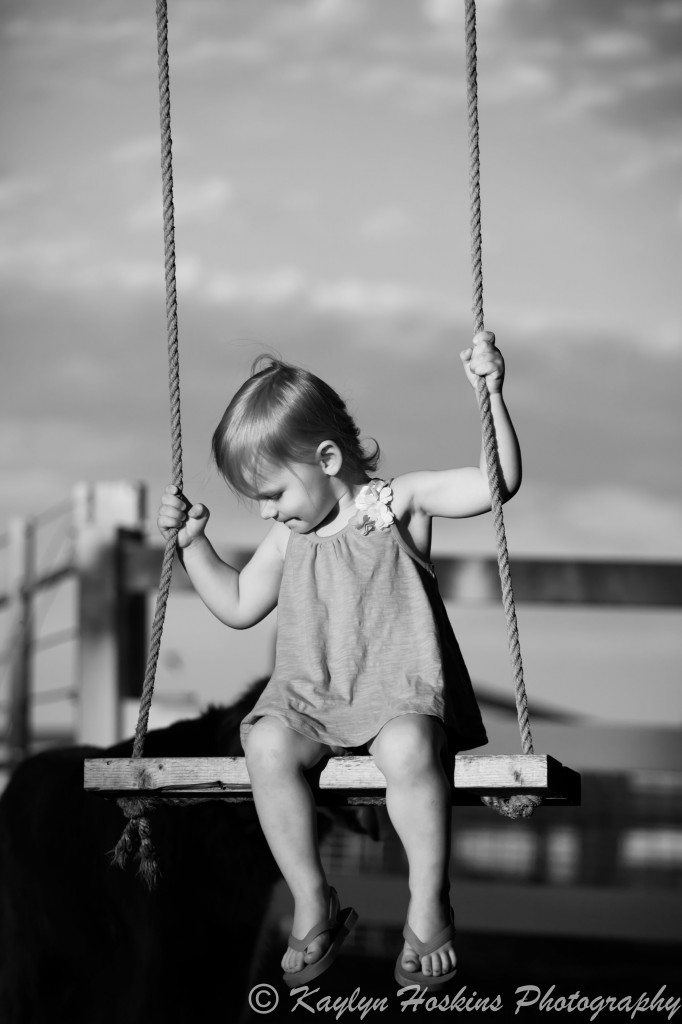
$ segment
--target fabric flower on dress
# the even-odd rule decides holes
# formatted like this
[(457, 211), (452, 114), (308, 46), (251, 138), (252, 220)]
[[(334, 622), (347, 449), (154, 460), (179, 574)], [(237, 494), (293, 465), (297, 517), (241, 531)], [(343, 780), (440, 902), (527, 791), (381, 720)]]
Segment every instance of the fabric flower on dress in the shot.
[(371, 480), (359, 493), (355, 501), (358, 512), (353, 519), (354, 527), (366, 535), (375, 530), (386, 530), (395, 520), (395, 516), (390, 507), (393, 497), (392, 490), (389, 484), (379, 480)]

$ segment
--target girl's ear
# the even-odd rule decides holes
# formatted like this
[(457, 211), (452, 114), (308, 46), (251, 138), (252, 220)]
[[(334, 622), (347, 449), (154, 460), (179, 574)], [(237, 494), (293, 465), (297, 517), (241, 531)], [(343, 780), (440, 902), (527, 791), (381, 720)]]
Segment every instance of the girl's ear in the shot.
[(339, 447), (334, 441), (326, 440), (319, 444), (316, 450), (316, 455), (317, 461), (324, 473), (330, 476), (336, 476), (340, 471), (343, 461), (343, 457)]

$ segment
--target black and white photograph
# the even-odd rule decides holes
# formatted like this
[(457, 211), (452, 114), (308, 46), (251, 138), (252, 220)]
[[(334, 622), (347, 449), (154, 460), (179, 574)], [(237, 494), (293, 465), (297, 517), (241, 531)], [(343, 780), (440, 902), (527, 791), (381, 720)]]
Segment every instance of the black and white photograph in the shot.
[(682, 1008), (682, 417), (682, 2), (663, 0), (1, 0), (0, 18), (0, 1024), (273, 1024), (458, 1020), (617, 1024), (674, 1021)]

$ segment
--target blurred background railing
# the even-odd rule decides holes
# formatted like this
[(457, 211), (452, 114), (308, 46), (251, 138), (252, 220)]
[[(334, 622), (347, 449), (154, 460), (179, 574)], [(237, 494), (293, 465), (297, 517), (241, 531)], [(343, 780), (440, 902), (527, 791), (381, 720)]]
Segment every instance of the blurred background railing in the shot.
[[(452, 865), (459, 928), (468, 933), (506, 933), (668, 943), (682, 941), (682, 750), (679, 727), (621, 725), (577, 717), (567, 710), (535, 706), (530, 701), (537, 747), (582, 772), (583, 806), (538, 812), (530, 821), (512, 823), (476, 806), (454, 809)], [(49, 745), (87, 742), (107, 746), (129, 732), (144, 673), (149, 599), (157, 584), (163, 547), (149, 538), (145, 522), (145, 488), (139, 484), (117, 482), (79, 485), (72, 499), (29, 519), (13, 521), (0, 539), (5, 581), (0, 587), (0, 613), (4, 622), (1, 704), (4, 777), (27, 755)], [(682, 563), (524, 559), (512, 560), (516, 600), (544, 605), (645, 607), (670, 611), (682, 604)], [(405, 861), (383, 808), (374, 811), (379, 839), (335, 828), (325, 843), (324, 854), (331, 878), (347, 900), (363, 906), (363, 916), (349, 943), (359, 954), (381, 956), (398, 942), (406, 908)], [(435, 561), (444, 599), (476, 606), (500, 602), (495, 559), (455, 557)], [(518, 751), (514, 701), (476, 686), (490, 734), (489, 752)], [(159, 692), (158, 701), (167, 702), (166, 719), (200, 710), (201, 688), (196, 682), (184, 700)], [(282, 890), (273, 903), (273, 929), (288, 929), (288, 899)], [(35, 686), (37, 669), (50, 653), (52, 685)], [(181, 568), (173, 579), (176, 590), (192, 589)], [(244, 564), (248, 550), (223, 552), (233, 563)], [(47, 725), (46, 707), (54, 708), (54, 725)]]

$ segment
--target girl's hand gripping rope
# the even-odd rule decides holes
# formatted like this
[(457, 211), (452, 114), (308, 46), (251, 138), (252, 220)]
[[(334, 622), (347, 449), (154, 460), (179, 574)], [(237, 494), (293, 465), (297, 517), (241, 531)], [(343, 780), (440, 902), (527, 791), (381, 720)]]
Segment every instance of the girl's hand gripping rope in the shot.
[(477, 389), (479, 377), (485, 377), (490, 394), (501, 392), (504, 378), (504, 361), (502, 355), (495, 345), (495, 335), (488, 331), (481, 331), (473, 338), (473, 346), (461, 352), (460, 356), (467, 376), (473, 387)]
[(165, 489), (157, 519), (157, 525), (165, 541), (173, 530), (177, 530), (177, 544), (180, 549), (185, 549), (203, 536), (210, 514), (209, 510), (202, 504), (193, 505), (174, 484), (170, 484)]

